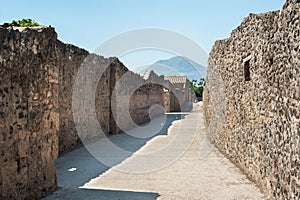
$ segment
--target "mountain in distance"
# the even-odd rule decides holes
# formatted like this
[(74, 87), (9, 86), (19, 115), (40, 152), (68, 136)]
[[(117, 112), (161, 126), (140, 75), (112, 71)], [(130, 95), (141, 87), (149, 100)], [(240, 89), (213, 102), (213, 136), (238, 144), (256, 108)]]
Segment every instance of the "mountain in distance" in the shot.
[(153, 70), (156, 74), (160, 75), (171, 76), (187, 76), (189, 80), (195, 80), (199, 81), (201, 77), (202, 78), (206, 78), (207, 71), (207, 67), (201, 65), (187, 58), (181, 56), (177, 56), (166, 60), (162, 60), (155, 62), (155, 63), (148, 66), (144, 66), (133, 69), (133, 71), (142, 75), (144, 75), (146, 71), (151, 70)]

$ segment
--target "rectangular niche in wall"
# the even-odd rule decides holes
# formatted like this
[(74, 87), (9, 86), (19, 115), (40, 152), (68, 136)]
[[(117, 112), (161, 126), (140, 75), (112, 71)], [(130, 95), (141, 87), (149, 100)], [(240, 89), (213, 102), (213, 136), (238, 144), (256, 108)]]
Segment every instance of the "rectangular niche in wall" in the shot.
[(245, 82), (247, 82), (251, 80), (250, 67), (250, 65), (251, 55), (249, 56), (243, 60), (244, 66), (244, 78)]

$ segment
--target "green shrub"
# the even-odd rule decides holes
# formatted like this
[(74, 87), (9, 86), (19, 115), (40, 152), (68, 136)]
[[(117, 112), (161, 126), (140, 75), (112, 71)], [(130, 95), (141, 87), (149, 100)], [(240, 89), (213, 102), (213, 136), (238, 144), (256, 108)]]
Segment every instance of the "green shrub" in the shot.
[(194, 80), (190, 81), (190, 83), (193, 87), (194, 91), (196, 95), (196, 97), (198, 97), (202, 98), (203, 96), (203, 92), (205, 84), (205, 79), (203, 78), (202, 77), (198, 83), (197, 80)]
[(27, 18), (25, 18), (21, 20), (14, 20), (10, 23), (5, 23), (4, 26), (9, 27), (29, 27), (40, 26), (40, 24), (31, 19)]

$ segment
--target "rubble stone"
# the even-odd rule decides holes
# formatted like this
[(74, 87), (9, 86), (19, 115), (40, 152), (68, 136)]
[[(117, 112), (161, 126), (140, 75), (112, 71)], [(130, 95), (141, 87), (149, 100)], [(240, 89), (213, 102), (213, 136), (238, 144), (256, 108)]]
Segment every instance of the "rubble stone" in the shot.
[(299, 20), (300, 8), (299, 0), (288, 0), (282, 10), (260, 14), (250, 14), (237, 29), (233, 31), (230, 38), (216, 42), (210, 54), (207, 84), (204, 93), (204, 107), (209, 135), (215, 143), (230, 159), (244, 170), (246, 174), (258, 184), (265, 193), (268, 199), (300, 199), (300, 161), (299, 157), (300, 153), (300, 100), (299, 96), (300, 82), (300, 27)]

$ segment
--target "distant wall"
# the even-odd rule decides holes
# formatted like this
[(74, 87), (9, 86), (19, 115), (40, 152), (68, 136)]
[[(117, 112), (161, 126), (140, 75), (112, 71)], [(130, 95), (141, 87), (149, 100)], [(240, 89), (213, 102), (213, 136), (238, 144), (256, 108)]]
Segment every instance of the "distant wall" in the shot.
[[(155, 74), (153, 76), (146, 80), (141, 76), (130, 71), (129, 72), (127, 68), (119, 71), (120, 67), (113, 67), (112, 75), (113, 75), (115, 81), (112, 82), (113, 86), (111, 89), (109, 96), (109, 99), (106, 98), (96, 102), (102, 107), (103, 102), (107, 101), (110, 108), (110, 113), (111, 128), (110, 133), (120, 133), (133, 128), (137, 126), (146, 122), (150, 121), (150, 119), (164, 114), (164, 86), (164, 82), (163, 77), (160, 77)], [(103, 96), (98, 96), (101, 98)]]
[(56, 48), (56, 34), (53, 28), (22, 29), (18, 30), (0, 28), (0, 199), (32, 199), (39, 198), (56, 187), (56, 175), (54, 161), (58, 155), (58, 137), (57, 133), (59, 128), (58, 97), (58, 90), (59, 73)]
[(171, 97), (171, 99), (173, 106), (171, 110), (173, 112), (181, 112), (181, 111), (185, 112), (190, 111), (192, 110), (192, 106), (191, 102), (193, 101), (192, 98), (192, 93), (194, 93), (194, 92), (188, 80), (187, 81), (182, 88), (182, 84), (173, 84), (176, 89), (172, 92)]
[(216, 42), (210, 54), (209, 68), (204, 96), (204, 108), (209, 134), (218, 147), (234, 162), (242, 168), (250, 178), (254, 180), (262, 189), (269, 199), (300, 199), (300, 47), (299, 0), (288, 0), (282, 10), (258, 15), (250, 14), (238, 28), (233, 31), (230, 38), (225, 40)]
[[(99, 136), (99, 134), (91, 130), (89, 134), (81, 138), (78, 136), (73, 119), (72, 106), (72, 97), (73, 87), (79, 67), (86, 67), (85, 64), (90, 65), (97, 65), (104, 70), (99, 81), (96, 91), (95, 108), (96, 114), (101, 128), (105, 135), (120, 133), (130, 129), (138, 125), (146, 122), (150, 120), (149, 113), (151, 106), (156, 104), (164, 106), (163, 96), (164, 97), (163, 85), (150, 84), (150, 82), (159, 76), (156, 75), (147, 81), (140, 76), (130, 71), (116, 58), (105, 58), (101, 56), (94, 55), (90, 55), (84, 50), (77, 47), (59, 42), (60, 76), (60, 128), (59, 132), (60, 148), (60, 153), (72, 150), (76, 147), (82, 145), (82, 139), (87, 141)], [(118, 83), (121, 78), (123, 78), (123, 83), (119, 85), (124, 89), (114, 94), (114, 91)], [(151, 111), (156, 113), (152, 116), (158, 116), (163, 114), (162, 109), (156, 109)], [(82, 115), (83, 117), (91, 114), (92, 110), (86, 110)], [(129, 111), (129, 116), (125, 116), (120, 109)], [(127, 91), (131, 87), (137, 89), (131, 94)], [(113, 102), (113, 95), (118, 96), (118, 102)], [(83, 91), (83, 94), (89, 94), (93, 91)], [(91, 61), (85, 60), (88, 56)], [(125, 101), (129, 102), (127, 107)], [(117, 118), (121, 121), (116, 122)], [(137, 85), (143, 86), (138, 88)], [(120, 123), (121, 127), (117, 125)]]

